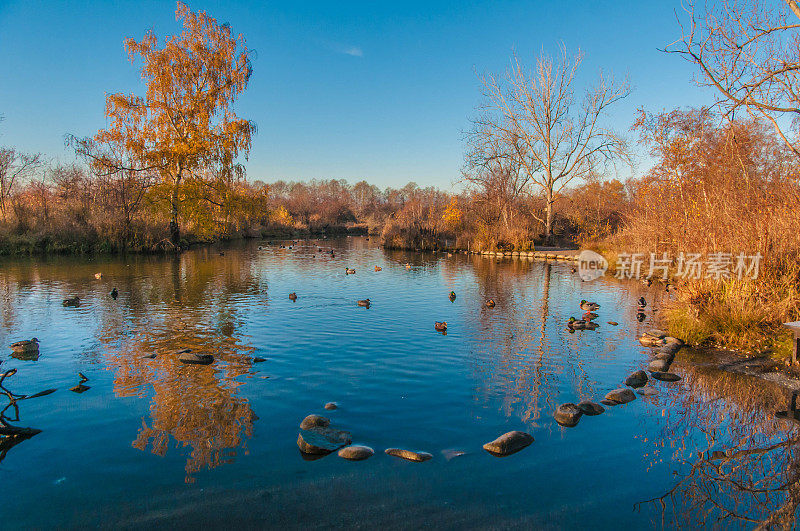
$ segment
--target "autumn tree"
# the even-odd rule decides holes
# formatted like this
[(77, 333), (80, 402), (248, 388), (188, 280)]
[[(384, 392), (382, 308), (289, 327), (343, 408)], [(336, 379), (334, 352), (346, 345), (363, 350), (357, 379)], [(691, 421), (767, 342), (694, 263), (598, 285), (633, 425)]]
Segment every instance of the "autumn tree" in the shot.
[(720, 0), (706, 4), (699, 11), (692, 0), (686, 7), (690, 21), (681, 25), (682, 35), (679, 40), (667, 47), (667, 51), (680, 54), (699, 67), (700, 73), (696, 80), (700, 85), (712, 87), (719, 96), (718, 102), (727, 117), (735, 119), (735, 113), (740, 110), (755, 118), (763, 118), (769, 121), (777, 133), (796, 155), (800, 157), (800, 122), (796, 119), (800, 113), (800, 8), (795, 0)]
[[(200, 181), (241, 174), (242, 168), (236, 161), (240, 155), (247, 156), (256, 124), (236, 116), (232, 104), (247, 86), (252, 72), (251, 53), (241, 35), (234, 36), (228, 24), (220, 24), (206, 12), (191, 12), (185, 4), (178, 2), (175, 17), (184, 25), (180, 35), (166, 37), (161, 44), (152, 30), (147, 32), (140, 42), (130, 37), (124, 42), (132, 64), (141, 61), (141, 76), (146, 86), (146, 94), (142, 96), (117, 93), (106, 96), (105, 114), (110, 125), (89, 139), (72, 139), (77, 151), (92, 161), (94, 166), (106, 167), (110, 171), (156, 172), (168, 192), (170, 212), (170, 235), (173, 243), (178, 246), (180, 239), (179, 219), (181, 215), (182, 187), (189, 181)], [(115, 156), (120, 147), (123, 156)]]
[(485, 102), (469, 133), (468, 171), (492, 171), (496, 168), (506, 172), (519, 172), (519, 176), (512, 177), (519, 182), (528, 182), (545, 197), (544, 237), (549, 241), (553, 220), (553, 205), (563, 189), (574, 179), (599, 173), (605, 163), (630, 160), (625, 139), (601, 123), (611, 106), (627, 96), (630, 91), (627, 82), (617, 82), (601, 73), (597, 85), (586, 90), (582, 98), (577, 95), (576, 78), (583, 57), (580, 52), (570, 57), (563, 45), (559, 56), (555, 59), (543, 53), (537, 58), (535, 69), (530, 72), (514, 54), (509, 70), (502, 75), (488, 74), (480, 77)]

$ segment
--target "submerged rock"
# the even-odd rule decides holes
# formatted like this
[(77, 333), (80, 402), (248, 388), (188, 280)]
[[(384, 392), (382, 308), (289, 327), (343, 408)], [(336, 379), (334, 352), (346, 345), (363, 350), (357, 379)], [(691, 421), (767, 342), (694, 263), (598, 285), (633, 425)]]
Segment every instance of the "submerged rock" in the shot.
[(530, 445), (534, 440), (533, 436), (525, 432), (517, 431), (512, 431), (504, 434), (492, 441), (483, 445), (485, 450), (493, 455), (500, 457), (510, 455), (519, 451)]
[(585, 415), (590, 416), (594, 416), (599, 415), (605, 412), (605, 409), (601, 405), (591, 401), (585, 400), (578, 403), (578, 407)]
[(643, 396), (654, 396), (659, 394), (659, 392), (655, 387), (649, 386), (639, 388), (636, 392), (639, 394)]
[(635, 388), (641, 387), (645, 385), (648, 380), (648, 376), (642, 369), (633, 373), (627, 377), (625, 381), (625, 385)]
[(613, 403), (613, 405), (622, 404), (630, 402), (636, 399), (636, 396), (631, 389), (625, 388), (619, 388), (621, 389), (616, 389), (608, 393), (605, 397), (605, 399)]
[(674, 361), (675, 355), (674, 353), (664, 352), (663, 351), (658, 353), (654, 356), (654, 359), (659, 360), (665, 360), (671, 363)]
[(326, 427), (313, 427), (309, 429), (301, 429), (298, 435), (297, 444), (300, 450), (305, 454), (322, 455), (326, 455), (352, 443), (352, 440), (349, 432)]
[(409, 450), (394, 448), (389, 448), (384, 451), (388, 455), (402, 458), (410, 461), (417, 462), (423, 462), (429, 460), (434, 456), (432, 454), (425, 452), (418, 452)]
[(253, 363), (258, 363), (265, 362), (266, 360), (265, 358), (259, 357), (256, 357), (252, 358)]
[(457, 457), (461, 456), (466, 455), (465, 451), (454, 449), (446, 449), (441, 451), (442, 454), (447, 461), (449, 461)]
[(664, 372), (668, 371), (671, 365), (671, 361), (663, 359), (655, 359), (649, 363), (648, 367), (650, 371), (657, 372)]
[(575, 403), (564, 403), (557, 407), (554, 413), (554, 417), (559, 425), (567, 427), (573, 427), (577, 425), (583, 412)]
[(90, 389), (90, 386), (83, 385), (82, 383), (79, 384), (69, 389), (71, 391), (79, 394), (84, 392)]
[(338, 407), (337, 403), (333, 402), (329, 402), (324, 405), (324, 409), (329, 410), (336, 410)]
[(356, 445), (341, 448), (338, 453), (339, 457), (350, 460), (357, 461), (364, 460), (374, 455), (374, 451), (371, 447)]
[(300, 424), (300, 428), (307, 430), (313, 428), (324, 427), (328, 427), (330, 424), (330, 420), (320, 415), (312, 414), (304, 418)]
[(192, 364), (207, 365), (211, 364), (214, 360), (213, 355), (207, 354), (199, 354), (191, 352), (186, 352), (179, 355), (179, 361), (186, 364)]
[(614, 326), (618, 326), (619, 323), (615, 321), (607, 321), (607, 324)]
[(659, 372), (655, 371), (651, 372), (651, 376), (656, 379), (666, 382), (676, 382), (681, 380), (682, 378), (676, 374), (667, 372)]

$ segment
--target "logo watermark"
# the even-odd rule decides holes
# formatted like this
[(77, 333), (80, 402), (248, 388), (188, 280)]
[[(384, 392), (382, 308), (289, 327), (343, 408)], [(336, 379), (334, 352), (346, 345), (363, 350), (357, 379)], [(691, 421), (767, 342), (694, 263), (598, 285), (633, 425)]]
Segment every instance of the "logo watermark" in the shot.
[(609, 265), (607, 260), (599, 253), (589, 250), (583, 250), (578, 256), (578, 273), (581, 279), (585, 281), (590, 281), (598, 279), (604, 275)]
[[(706, 255), (699, 253), (687, 253), (681, 252), (674, 258), (668, 253), (643, 253), (632, 253), (622, 252), (617, 255), (614, 276), (619, 279), (655, 279), (667, 280), (671, 270), (673, 278), (690, 279), (712, 278), (716, 280), (729, 279), (757, 278), (762, 257), (760, 253), (752, 255), (741, 253), (737, 254), (721, 252), (713, 252)], [(578, 256), (578, 273), (582, 280), (587, 281), (595, 280), (603, 276), (609, 267), (608, 261), (601, 254), (588, 250), (583, 250)]]

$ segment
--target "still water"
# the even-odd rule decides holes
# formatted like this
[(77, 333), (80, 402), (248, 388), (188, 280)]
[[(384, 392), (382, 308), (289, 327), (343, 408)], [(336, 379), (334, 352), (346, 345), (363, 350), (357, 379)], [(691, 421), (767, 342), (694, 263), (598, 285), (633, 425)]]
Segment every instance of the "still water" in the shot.
[[(787, 401), (782, 390), (701, 366), (680, 353), (673, 369), (684, 378), (678, 383), (654, 382), (660, 393), (581, 420), (576, 428), (561, 428), (551, 417), (558, 403), (601, 398), (649, 361), (649, 353), (635, 339), (652, 325), (665, 295), (658, 289), (604, 279), (583, 284), (567, 264), (456, 255), (389, 252), (365, 238), (287, 242), (252, 241), (222, 248), (200, 248), (175, 257), (67, 258), (0, 261), (0, 370), (19, 369), (3, 383), (11, 392), (29, 394), (56, 387), (53, 394), (19, 402), (19, 426), (41, 429), (39, 434), (0, 453), (1, 528), (195, 526), (308, 528), (610, 528), (619, 526), (748, 528), (776, 514), (790, 522), (797, 506), (797, 432), (790, 422), (774, 419), (774, 411)], [(332, 455), (314, 461), (303, 460), (296, 443), (299, 422), (310, 413), (325, 414), (336, 428), (351, 431), (354, 443), (374, 447), (376, 456), (359, 463)], [(483, 444), (512, 429), (531, 432), (536, 442), (513, 456), (498, 459), (481, 449)], [(564, 326), (583, 298), (601, 303), (598, 330), (569, 333)], [(38, 361), (14, 359), (5, 344), (34, 336), (41, 341)], [(183, 348), (215, 355), (211, 366), (182, 365), (170, 351)], [(415, 464), (382, 453), (391, 446), (434, 453), (431, 461)], [(636, 319), (636, 300), (643, 295), (650, 301), (643, 324)], [(89, 377), (83, 394), (68, 391), (78, 383), (78, 371)], [(76, 295), (83, 300), (79, 308), (62, 307), (62, 299)], [(449, 323), (446, 336), (433, 329), (435, 320)], [(371, 298), (371, 308), (358, 307), (356, 300)], [(331, 400), (340, 406), (335, 412), (322, 409)], [(497, 302), (492, 310), (482, 304), (490, 297)], [(453, 459), (446, 449), (467, 452)]]

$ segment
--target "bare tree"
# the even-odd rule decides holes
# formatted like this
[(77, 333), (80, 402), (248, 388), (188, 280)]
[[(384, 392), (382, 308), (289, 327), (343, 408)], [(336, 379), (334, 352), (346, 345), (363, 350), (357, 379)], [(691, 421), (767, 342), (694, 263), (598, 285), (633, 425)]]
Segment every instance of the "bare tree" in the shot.
[(795, 0), (721, 0), (697, 14), (693, 0), (685, 8), (690, 18), (689, 24), (681, 24), (682, 37), (667, 47), (666, 51), (681, 54), (700, 68), (701, 73), (696, 79), (699, 85), (715, 88), (719, 93), (718, 103), (730, 118), (740, 108), (752, 116), (766, 118), (796, 155), (800, 156), (800, 70), (800, 8)]
[(514, 54), (510, 68), (501, 76), (491, 74), (480, 76), (486, 102), (479, 117), (473, 120), (473, 127), (468, 136), (470, 146), (469, 165), (488, 167), (495, 164), (518, 169), (526, 180), (543, 193), (546, 202), (544, 226), (545, 239), (549, 241), (553, 220), (553, 205), (562, 190), (574, 179), (598, 173), (601, 165), (619, 160), (630, 161), (626, 142), (621, 136), (601, 124), (601, 120), (611, 106), (631, 93), (627, 82), (619, 83), (601, 73), (596, 86), (587, 89), (581, 102), (576, 99), (576, 76), (582, 61), (582, 53), (570, 56), (563, 45), (557, 61), (543, 53), (537, 58), (535, 69), (530, 73)]
[(0, 216), (5, 221), (8, 208), (8, 201), (11, 197), (17, 184), (22, 180), (30, 176), (35, 170), (41, 166), (42, 162), (40, 154), (34, 154), (30, 155), (21, 153), (12, 148), (0, 148)]

